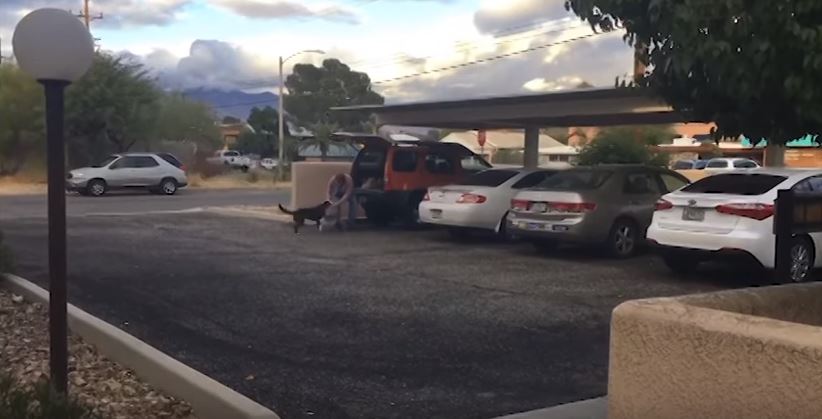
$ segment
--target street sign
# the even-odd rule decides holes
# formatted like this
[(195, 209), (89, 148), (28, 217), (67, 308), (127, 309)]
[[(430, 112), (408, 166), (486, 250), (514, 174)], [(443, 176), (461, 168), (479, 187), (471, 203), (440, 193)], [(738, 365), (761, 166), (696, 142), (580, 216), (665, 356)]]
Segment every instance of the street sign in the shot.
[(477, 140), (480, 147), (484, 147), (484, 146), (486, 142), (486, 131), (484, 130), (480, 130), (478, 131)]

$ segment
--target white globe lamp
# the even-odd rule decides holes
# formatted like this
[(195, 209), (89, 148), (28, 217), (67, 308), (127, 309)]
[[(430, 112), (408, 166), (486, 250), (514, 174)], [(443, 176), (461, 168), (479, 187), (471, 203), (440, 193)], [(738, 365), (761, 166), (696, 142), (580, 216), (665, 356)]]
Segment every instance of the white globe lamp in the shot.
[(94, 42), (90, 33), (80, 20), (68, 12), (60, 9), (46, 8), (36, 10), (23, 17), (17, 25), (13, 37), (13, 48), (16, 59), (21, 69), (39, 81), (54, 80), (73, 82), (83, 76), (90, 67), (94, 56)]

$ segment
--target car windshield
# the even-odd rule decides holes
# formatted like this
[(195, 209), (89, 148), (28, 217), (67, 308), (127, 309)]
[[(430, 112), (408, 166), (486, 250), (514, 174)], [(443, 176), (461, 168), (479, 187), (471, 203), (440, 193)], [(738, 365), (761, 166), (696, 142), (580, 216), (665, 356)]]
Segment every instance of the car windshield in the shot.
[(707, 167), (708, 168), (727, 168), (729, 163), (725, 160), (712, 160), (708, 162)]
[(108, 166), (111, 163), (118, 158), (120, 156), (116, 156), (112, 155), (113, 156), (109, 156), (102, 161), (98, 163), (91, 166), (91, 167), (96, 168), (100, 168)]
[(681, 160), (676, 162), (675, 162), (672, 168), (674, 170), (683, 170), (692, 169), (694, 165), (693, 162), (685, 160)]
[(460, 185), (473, 186), (484, 186), (495, 187), (500, 185), (515, 176), (518, 172), (514, 170), (486, 170), (469, 176), (459, 183)]
[(549, 177), (535, 187), (534, 189), (561, 191), (586, 190), (591, 190), (596, 189), (603, 185), (612, 174), (613, 172), (605, 170), (583, 169), (576, 169), (562, 172)]
[(704, 178), (682, 189), (682, 192), (714, 194), (749, 195), (761, 195), (769, 191), (784, 181), (787, 178), (783, 176), (764, 174), (754, 174), (732, 173), (716, 175)]

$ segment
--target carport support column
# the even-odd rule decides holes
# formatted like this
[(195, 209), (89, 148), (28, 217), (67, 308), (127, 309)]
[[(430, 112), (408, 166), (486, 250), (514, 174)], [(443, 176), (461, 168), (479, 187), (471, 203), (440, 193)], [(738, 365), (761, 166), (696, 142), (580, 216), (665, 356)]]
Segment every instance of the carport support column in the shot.
[(524, 159), (523, 163), (526, 168), (536, 168), (539, 164), (539, 127), (529, 127), (525, 129), (524, 152)]

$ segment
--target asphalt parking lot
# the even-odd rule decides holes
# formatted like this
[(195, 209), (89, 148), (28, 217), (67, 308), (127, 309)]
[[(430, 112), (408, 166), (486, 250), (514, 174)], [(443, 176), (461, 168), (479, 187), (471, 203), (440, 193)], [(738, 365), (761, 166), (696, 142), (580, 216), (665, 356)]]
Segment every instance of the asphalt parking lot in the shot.
[[(298, 236), (284, 223), (203, 213), (73, 217), (69, 219), (70, 301), (278, 412), (283, 418), (488, 418), (599, 396), (606, 393), (609, 318), (611, 310), (624, 300), (716, 290), (750, 284), (746, 274), (710, 267), (690, 278), (675, 278), (651, 255), (620, 261), (598, 256), (595, 251), (566, 249), (542, 256), (524, 244), (508, 245), (485, 239), (457, 243), (441, 231), (362, 230), (344, 233), (320, 233), (308, 227)], [(0, 226), (17, 255), (19, 274), (42, 284), (47, 282), (46, 220), (42, 218), (0, 219)]]

